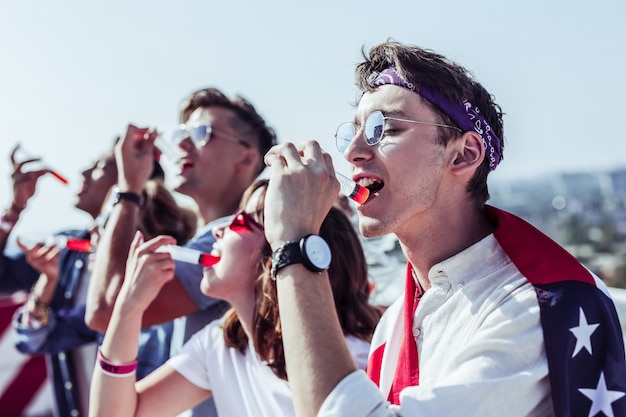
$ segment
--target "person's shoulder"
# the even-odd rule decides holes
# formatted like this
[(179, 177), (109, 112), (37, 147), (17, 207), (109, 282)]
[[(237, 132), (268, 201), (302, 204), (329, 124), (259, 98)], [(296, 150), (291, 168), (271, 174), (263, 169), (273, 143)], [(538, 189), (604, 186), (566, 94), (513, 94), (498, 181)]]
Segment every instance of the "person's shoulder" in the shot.
[(210, 251), (215, 240), (215, 236), (213, 234), (213, 229), (217, 226), (232, 221), (233, 215), (223, 217), (219, 218), (199, 228), (193, 238), (186, 243), (185, 247), (206, 251)]
[(234, 214), (230, 214), (227, 216), (220, 217), (210, 222), (199, 228), (196, 237), (208, 234), (212, 234), (214, 227), (222, 225), (225, 223), (229, 223), (233, 220)]
[(197, 343), (209, 351), (220, 348), (223, 348), (225, 345), (223, 329), (223, 317), (218, 319), (214, 320), (206, 325), (192, 336), (189, 342), (193, 343)]

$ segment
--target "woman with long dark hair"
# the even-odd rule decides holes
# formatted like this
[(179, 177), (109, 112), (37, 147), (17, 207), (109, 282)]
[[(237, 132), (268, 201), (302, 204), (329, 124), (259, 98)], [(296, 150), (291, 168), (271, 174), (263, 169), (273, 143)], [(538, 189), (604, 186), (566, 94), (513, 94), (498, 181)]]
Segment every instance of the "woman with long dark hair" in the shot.
[[(214, 229), (216, 240), (212, 254), (221, 259), (213, 266), (205, 268), (201, 288), (206, 295), (227, 300), (233, 306), (221, 319), (208, 325), (189, 340), (181, 352), (152, 374), (136, 383), (133, 372), (137, 348), (135, 341), (141, 325), (142, 314), (163, 285), (174, 276), (174, 263), (168, 254), (155, 251), (164, 244), (174, 244), (170, 238), (162, 236), (142, 244), (138, 236), (133, 243), (125, 281), (102, 345), (92, 384), (90, 414), (94, 416), (173, 416), (213, 395), (219, 416), (295, 416), (284, 357), (275, 283), (271, 273), (271, 248), (265, 239), (263, 227), (263, 209), (267, 181), (261, 179), (248, 189), (242, 200), (242, 210), (236, 214), (231, 222)], [(379, 317), (379, 311), (368, 304), (369, 290), (367, 266), (359, 240), (351, 223), (340, 210), (332, 208), (319, 231), (334, 252), (343, 254), (334, 257), (329, 268), (329, 276), (340, 323), (355, 361), (360, 368), (365, 368), (370, 338)]]

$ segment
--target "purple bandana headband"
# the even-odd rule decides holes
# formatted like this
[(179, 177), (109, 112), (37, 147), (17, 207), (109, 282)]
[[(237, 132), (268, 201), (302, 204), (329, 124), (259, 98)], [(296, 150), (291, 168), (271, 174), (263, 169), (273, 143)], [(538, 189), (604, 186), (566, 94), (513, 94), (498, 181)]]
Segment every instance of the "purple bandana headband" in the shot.
[(474, 106), (466, 100), (462, 103), (455, 103), (438, 93), (423, 86), (418, 89), (411, 83), (404, 81), (399, 75), (395, 67), (390, 67), (380, 72), (373, 75), (374, 78), (373, 85), (377, 86), (381, 85), (390, 84), (406, 88), (418, 94), (437, 107), (455, 122), (464, 131), (474, 131), (480, 135), (484, 144), (487, 156), (489, 159), (489, 170), (493, 171), (501, 160), (500, 142), (491, 127), (481, 113), (478, 107)]

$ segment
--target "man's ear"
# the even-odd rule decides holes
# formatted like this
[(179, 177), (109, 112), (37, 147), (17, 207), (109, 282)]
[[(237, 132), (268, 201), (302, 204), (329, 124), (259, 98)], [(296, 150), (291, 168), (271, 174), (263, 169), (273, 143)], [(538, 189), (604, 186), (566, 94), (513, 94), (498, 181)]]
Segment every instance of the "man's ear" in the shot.
[(460, 138), (456, 139), (452, 145), (453, 149), (451, 171), (457, 175), (463, 175), (469, 171), (474, 172), (480, 166), (484, 159), (485, 155), (485, 147), (482, 139), (476, 132), (468, 131), (463, 134)]
[(241, 155), (238, 162), (238, 166), (243, 169), (247, 169), (250, 167), (256, 168), (256, 166), (260, 164), (259, 160), (260, 160), (259, 152), (256, 148), (250, 147), (252, 148), (246, 148)]

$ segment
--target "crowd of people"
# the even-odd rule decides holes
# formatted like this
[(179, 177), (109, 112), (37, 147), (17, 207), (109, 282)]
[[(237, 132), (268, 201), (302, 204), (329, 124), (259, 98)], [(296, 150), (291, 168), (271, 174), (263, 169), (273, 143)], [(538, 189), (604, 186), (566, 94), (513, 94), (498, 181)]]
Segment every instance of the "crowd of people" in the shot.
[[(154, 129), (129, 124), (108, 152), (82, 173), (83, 183), (73, 205), (94, 218), (90, 228), (63, 231), (51, 242), (19, 242), (20, 255), (0, 257), (0, 292), (28, 291), (28, 300), (13, 316), (16, 348), (28, 355), (46, 355), (54, 386), (55, 416), (480, 416), (626, 416), (626, 362), (620, 322), (606, 286), (565, 250), (522, 219), (489, 205), (488, 176), (504, 158), (503, 112), (493, 97), (464, 67), (431, 50), (389, 40), (366, 50), (354, 73), (361, 93), (353, 120), (338, 125), (335, 144), (352, 167), (352, 180), (370, 192), (366, 202), (349, 202), (340, 192), (331, 157), (314, 141), (300, 143), (282, 142), (250, 101), (242, 97), (228, 97), (215, 87), (196, 90), (185, 99), (173, 140), (179, 155), (174, 189), (166, 188)], [(363, 239), (395, 234), (406, 258), (402, 295), (388, 305), (374, 305)], [(13, 198), (0, 217), (0, 246), (2, 250), (46, 169), (28, 169), (36, 159), (17, 160), (16, 149), (11, 153)], [(179, 205), (175, 192), (192, 198), (194, 209)], [(350, 217), (358, 214), (358, 231)]]

